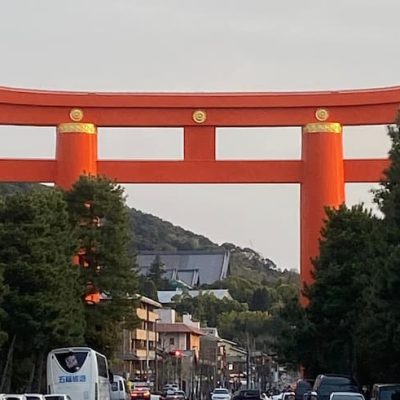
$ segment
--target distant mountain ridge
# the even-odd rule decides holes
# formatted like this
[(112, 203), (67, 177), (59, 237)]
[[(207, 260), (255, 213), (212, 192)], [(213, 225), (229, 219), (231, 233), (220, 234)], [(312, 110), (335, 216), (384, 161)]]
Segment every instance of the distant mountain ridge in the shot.
[[(298, 281), (298, 275), (295, 271), (280, 270), (272, 260), (263, 257), (251, 248), (242, 248), (230, 243), (225, 243), (221, 245), (214, 243), (206, 237), (202, 235), (196, 234), (153, 215), (143, 212), (134, 208), (130, 208), (130, 227), (134, 240), (135, 251), (153, 250), (166, 251), (189, 250), (206, 250), (222, 248), (231, 251), (230, 272), (231, 275), (239, 276), (251, 281), (258, 283), (272, 283), (282, 278), (294, 281)], [(8, 195), (19, 192), (24, 192), (35, 188), (39, 189), (48, 187), (39, 184), (21, 183), (0, 183), (0, 196)]]

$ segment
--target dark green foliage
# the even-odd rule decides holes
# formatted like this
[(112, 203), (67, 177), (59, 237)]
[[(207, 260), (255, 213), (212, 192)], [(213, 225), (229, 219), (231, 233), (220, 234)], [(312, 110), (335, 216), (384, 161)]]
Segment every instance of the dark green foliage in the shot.
[(140, 276), (139, 278), (138, 276), (138, 292), (139, 294), (152, 299), (156, 301), (158, 301), (158, 297), (157, 288), (154, 282), (148, 278), (144, 276)]
[(267, 311), (271, 309), (272, 305), (272, 301), (271, 294), (269, 289), (265, 287), (261, 287), (259, 288), (258, 288), (254, 291), (249, 305), (249, 309), (252, 311)]
[[(80, 270), (70, 264), (76, 243), (69, 223), (67, 210), (61, 192), (54, 190), (23, 193), (7, 196), (0, 206), (0, 263), (8, 290), (4, 297), (3, 308), (6, 314), (5, 327), (8, 334), (8, 340), (2, 348), (2, 360), (12, 357), (12, 363), (2, 365), (3, 370), (7, 365), (6, 375), (13, 378), (4, 382), (3, 390), (42, 390), (43, 383), (43, 365), (48, 350), (55, 347), (83, 344), (84, 322), (83, 306), (78, 293), (82, 284)], [(12, 365), (12, 376), (10, 370)]]
[(108, 355), (112, 354), (118, 346), (118, 333), (122, 326), (133, 326), (136, 322), (134, 298), (137, 290), (137, 280), (134, 270), (133, 258), (130, 253), (131, 237), (129, 230), (129, 217), (122, 188), (105, 178), (82, 176), (74, 185), (70, 191), (65, 193), (72, 225), (76, 227), (79, 243), (79, 247), (85, 254), (82, 261), (83, 266), (82, 271), (87, 287), (82, 287), (81, 296), (83, 299), (90, 289), (104, 294), (109, 299), (96, 304), (86, 304), (86, 329), (85, 336), (87, 344)]
[(3, 276), (4, 272), (4, 266), (0, 264), (0, 349), (5, 341), (7, 340), (8, 336), (6, 330), (4, 329), (5, 323), (5, 319), (6, 315), (2, 307), (3, 303), (3, 298), (7, 290), (7, 288), (4, 282)]
[(355, 206), (350, 209), (342, 205), (338, 210), (327, 210), (328, 220), (322, 232), (322, 238), (319, 257), (314, 261), (315, 271), (315, 284), (308, 289), (307, 294), (310, 300), (308, 311), (309, 322), (315, 326), (314, 333), (315, 364), (322, 370), (345, 373), (355, 372), (358, 350), (357, 346), (357, 329), (363, 316), (362, 311), (365, 307), (365, 299), (363, 295), (368, 289), (370, 283), (372, 267), (375, 260), (379, 234), (377, 230), (380, 222), (361, 206)]
[(315, 336), (315, 327), (308, 319), (304, 308), (300, 304), (297, 297), (291, 297), (278, 311), (274, 318), (275, 324), (275, 334), (277, 338), (274, 348), (279, 357), (280, 363), (291, 366), (295, 370), (300, 364), (304, 369), (306, 374), (305, 378), (313, 378), (321, 371), (315, 362), (314, 340)]
[(217, 317), (223, 313), (233, 311), (244, 311), (248, 308), (245, 305), (241, 304), (235, 300), (231, 300), (227, 298), (219, 299), (215, 296), (213, 294), (205, 293), (192, 298), (184, 292), (183, 294), (174, 298), (176, 310), (180, 313), (189, 313), (196, 319), (204, 324), (204, 326), (217, 327)]
[(367, 306), (364, 312), (363, 322), (360, 328), (362, 334), (361, 343), (366, 352), (366, 358), (363, 365), (369, 364), (369, 376), (381, 381), (397, 380), (400, 367), (400, 298), (399, 294), (400, 280), (400, 251), (399, 247), (400, 239), (400, 136), (399, 125), (389, 127), (388, 132), (393, 144), (389, 153), (391, 163), (385, 174), (385, 178), (381, 183), (381, 189), (375, 192), (375, 200), (384, 216), (382, 227), (382, 236), (385, 242), (381, 249), (374, 276), (374, 285), (369, 289)]
[(392, 144), (389, 154), (389, 158), (391, 162), (390, 167), (385, 172), (385, 179), (381, 181), (381, 188), (375, 192), (375, 201), (384, 215), (385, 223), (385, 231), (389, 244), (397, 244), (400, 233), (400, 133), (399, 126), (389, 126), (388, 131)]
[(218, 324), (219, 332), (222, 337), (238, 342), (242, 347), (254, 350), (262, 350), (267, 352), (273, 348), (276, 339), (275, 332), (275, 322), (273, 318), (266, 313), (259, 311), (231, 311), (221, 314), (218, 318)]

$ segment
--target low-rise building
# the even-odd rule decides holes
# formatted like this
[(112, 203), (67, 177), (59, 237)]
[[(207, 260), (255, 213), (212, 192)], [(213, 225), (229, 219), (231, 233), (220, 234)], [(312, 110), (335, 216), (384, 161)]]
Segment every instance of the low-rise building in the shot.
[(122, 371), (131, 379), (150, 380), (154, 379), (155, 369), (156, 347), (158, 339), (157, 328), (156, 324), (159, 317), (155, 311), (161, 308), (161, 304), (147, 297), (140, 296), (138, 302), (136, 313), (139, 320), (139, 326), (133, 330), (123, 330), (122, 350), (120, 355), (123, 364)]
[(192, 396), (197, 393), (199, 388), (198, 363), (200, 348), (201, 348), (200, 339), (204, 334), (200, 328), (199, 323), (193, 322), (189, 316), (184, 315), (181, 322), (176, 322), (175, 311), (163, 309), (159, 313), (161, 319), (157, 326), (157, 330), (159, 333), (159, 346), (164, 356), (163, 362), (159, 369), (159, 377), (158, 381), (164, 383), (177, 383), (181, 389), (185, 391), (188, 396)]

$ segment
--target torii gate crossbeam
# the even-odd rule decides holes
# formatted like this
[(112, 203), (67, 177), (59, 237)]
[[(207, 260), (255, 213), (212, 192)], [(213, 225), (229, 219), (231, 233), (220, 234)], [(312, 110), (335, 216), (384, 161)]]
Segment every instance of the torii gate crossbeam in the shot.
[[(0, 159), (0, 181), (17, 182), (54, 182), (61, 187), (68, 187), (82, 174), (104, 174), (121, 183), (296, 183), (301, 185), (301, 280), (310, 285), (313, 280), (311, 258), (318, 254), (318, 240), (324, 216), (324, 206), (336, 207), (345, 201), (344, 194), (344, 182), (375, 182), (381, 179), (383, 170), (388, 166), (388, 159), (343, 160), (342, 125), (376, 125), (393, 123), (400, 103), (400, 87), (351, 91), (276, 93), (97, 93), (40, 91), (6, 88), (0, 88), (0, 125), (57, 126), (57, 139), (56, 158), (52, 160)], [(97, 156), (97, 127), (184, 127), (184, 159), (175, 161), (99, 160)], [(217, 127), (274, 127), (279, 126), (299, 126), (303, 127), (301, 160), (215, 160), (215, 133)]]

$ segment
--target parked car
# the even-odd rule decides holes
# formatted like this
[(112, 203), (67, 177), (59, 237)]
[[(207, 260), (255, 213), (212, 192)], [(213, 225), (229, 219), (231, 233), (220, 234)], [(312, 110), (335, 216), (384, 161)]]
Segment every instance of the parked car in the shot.
[(231, 396), (227, 388), (215, 388), (213, 392), (211, 394), (211, 400), (231, 400)]
[(393, 395), (399, 394), (400, 397), (400, 384), (398, 383), (393, 383), (391, 384), (374, 384), (372, 388), (371, 395), (371, 400), (398, 400), (393, 398), (394, 397)]
[(251, 389), (244, 389), (235, 393), (233, 397), (233, 400), (260, 400), (261, 398), (261, 394), (259, 390)]
[(151, 396), (150, 392), (150, 388), (145, 386), (135, 386), (131, 391), (131, 400), (150, 400), (150, 396)]
[[(308, 395), (312, 399), (316, 398), (318, 400), (329, 400), (331, 393), (336, 392), (345, 392), (360, 393), (357, 383), (352, 376), (347, 375), (331, 374), (322, 374), (317, 376), (314, 384), (313, 391)], [(306, 394), (303, 396), (307, 396), (307, 392)]]
[(301, 400), (303, 399), (303, 395), (308, 392), (311, 392), (312, 388), (312, 386), (309, 381), (301, 379), (296, 382), (295, 395), (295, 400)]
[(167, 394), (165, 397), (166, 400), (186, 400), (186, 395), (184, 391), (178, 390)]
[(44, 395), (40, 394), (32, 393), (27, 393), (23, 394), (7, 394), (3, 395), (3, 400), (44, 400)]
[(71, 397), (69, 395), (65, 394), (47, 394), (45, 395), (44, 396), (45, 400), (71, 400)]
[(21, 394), (4, 394), (2, 397), (3, 400), (26, 400), (25, 396)]
[(289, 392), (283, 392), (282, 395), (282, 400), (295, 400), (295, 392), (287, 391)]
[(360, 393), (350, 392), (332, 392), (329, 400), (365, 400), (364, 396)]

